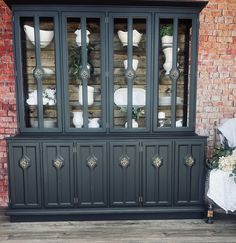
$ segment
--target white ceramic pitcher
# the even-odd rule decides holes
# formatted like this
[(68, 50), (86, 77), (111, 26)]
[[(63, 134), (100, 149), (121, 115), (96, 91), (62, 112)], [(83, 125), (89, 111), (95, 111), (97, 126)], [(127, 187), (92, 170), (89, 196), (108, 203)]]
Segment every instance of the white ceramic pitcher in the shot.
[(73, 115), (73, 119), (72, 122), (73, 120), (73, 125), (77, 128), (82, 128), (83, 124), (83, 112), (81, 111), (73, 110), (75, 111), (72, 111)]

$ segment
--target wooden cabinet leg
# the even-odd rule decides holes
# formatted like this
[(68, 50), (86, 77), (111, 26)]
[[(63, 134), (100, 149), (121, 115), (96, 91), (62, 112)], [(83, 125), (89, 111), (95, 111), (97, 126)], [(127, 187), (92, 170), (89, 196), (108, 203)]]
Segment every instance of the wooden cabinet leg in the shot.
[(213, 224), (213, 220), (214, 214), (213, 204), (211, 202), (208, 206), (207, 216), (206, 223), (209, 224)]

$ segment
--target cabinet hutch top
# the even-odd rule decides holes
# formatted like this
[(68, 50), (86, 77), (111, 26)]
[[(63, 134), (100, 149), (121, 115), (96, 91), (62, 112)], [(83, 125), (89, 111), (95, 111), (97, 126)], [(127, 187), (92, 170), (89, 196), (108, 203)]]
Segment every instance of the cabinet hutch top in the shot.
[(101, 6), (105, 5), (116, 6), (122, 5), (129, 6), (127, 5), (134, 6), (154, 6), (175, 7), (186, 7), (190, 8), (191, 7), (196, 8), (200, 11), (205, 7), (208, 2), (209, 1), (203, 1), (175, 0), (170, 1), (168, 0), (115, 0), (111, 1), (107, 0), (79, 0), (81, 1), (75, 0), (51, 0), (50, 2), (46, 0), (35, 1), (25, 0), (5, 0), (6, 4), (9, 6), (14, 8), (15, 6), (28, 4), (33, 5), (43, 4), (48, 5), (87, 5), (85, 6), (92, 5)]

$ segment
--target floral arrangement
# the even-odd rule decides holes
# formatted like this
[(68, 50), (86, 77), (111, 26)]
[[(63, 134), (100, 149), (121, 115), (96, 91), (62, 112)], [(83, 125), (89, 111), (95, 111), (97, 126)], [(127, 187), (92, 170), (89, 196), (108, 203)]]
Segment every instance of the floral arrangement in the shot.
[[(138, 121), (141, 115), (144, 114), (145, 114), (145, 112), (144, 108), (138, 107), (139, 108), (133, 107), (132, 108), (132, 119), (136, 119), (134, 120)], [(127, 112), (127, 107), (121, 107), (120, 110), (122, 112)]]
[[(44, 105), (49, 105), (49, 106), (57, 104), (56, 103), (56, 89), (50, 88), (48, 88), (44, 90), (42, 94), (43, 104)], [(29, 94), (29, 97), (26, 102), (27, 102), (28, 105), (37, 105), (37, 90), (35, 90)]]
[(234, 177), (234, 181), (236, 184), (236, 148), (230, 148), (226, 143), (221, 146), (222, 147), (216, 148), (214, 149), (212, 158), (209, 161), (209, 165), (211, 169), (219, 169), (226, 172), (231, 172), (229, 176)]
[(44, 90), (43, 93), (43, 105), (49, 105), (49, 106), (57, 104), (56, 103), (56, 90), (51, 88), (48, 88)]

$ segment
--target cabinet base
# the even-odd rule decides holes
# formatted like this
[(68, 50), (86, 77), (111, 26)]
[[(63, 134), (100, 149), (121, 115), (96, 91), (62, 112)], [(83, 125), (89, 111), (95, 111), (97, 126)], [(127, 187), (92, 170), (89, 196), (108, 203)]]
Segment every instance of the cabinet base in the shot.
[(72, 221), (76, 220), (80, 221), (89, 220), (133, 220), (156, 219), (190, 219), (203, 218), (205, 213), (205, 207), (186, 207), (184, 208), (154, 208), (142, 209), (132, 208), (126, 209), (122, 208), (108, 209), (63, 209), (35, 210), (31, 209), (27, 210), (23, 210), (9, 209), (6, 214), (10, 217), (11, 222), (20, 222), (43, 221)]

